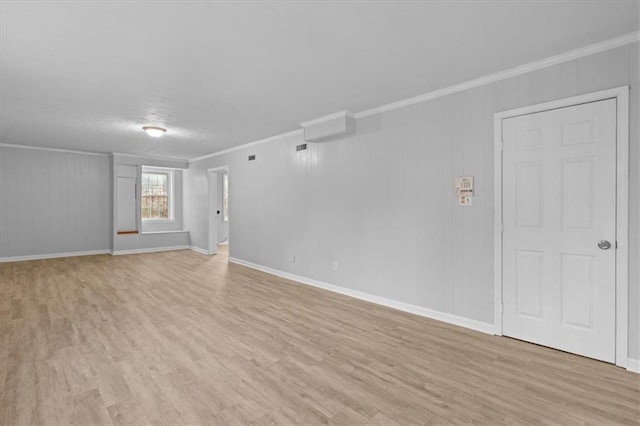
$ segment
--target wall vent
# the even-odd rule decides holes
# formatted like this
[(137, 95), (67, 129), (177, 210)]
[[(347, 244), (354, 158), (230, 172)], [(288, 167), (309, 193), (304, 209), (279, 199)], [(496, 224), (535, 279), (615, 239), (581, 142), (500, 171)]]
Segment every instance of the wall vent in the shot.
[(254, 155), (249, 155), (248, 157), (248, 161), (252, 161), (256, 159), (256, 156)]
[(307, 144), (305, 143), (306, 144), (301, 144), (296, 146), (296, 151), (302, 151), (307, 150)]

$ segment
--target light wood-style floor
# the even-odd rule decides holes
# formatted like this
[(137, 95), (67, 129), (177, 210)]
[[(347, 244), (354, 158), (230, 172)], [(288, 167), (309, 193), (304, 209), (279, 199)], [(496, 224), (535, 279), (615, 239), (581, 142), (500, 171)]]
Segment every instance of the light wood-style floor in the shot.
[(608, 364), (506, 338), (490, 336), (312, 288), (229, 263), (224, 254), (211, 258), (189, 251), (111, 257), (107, 255), (0, 264), (0, 424), (34, 424), (343, 424), (638, 424), (640, 420), (640, 376)]

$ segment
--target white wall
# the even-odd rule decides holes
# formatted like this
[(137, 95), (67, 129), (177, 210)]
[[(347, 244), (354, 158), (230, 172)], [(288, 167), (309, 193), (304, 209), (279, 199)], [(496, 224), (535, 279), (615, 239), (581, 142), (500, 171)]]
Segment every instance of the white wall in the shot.
[(83, 154), (55, 151), (16, 148), (0, 146), (0, 258), (101, 250), (109, 250), (111, 242), (111, 171), (108, 156)]
[[(640, 150), (638, 144), (638, 69), (639, 45), (635, 43), (434, 100), (357, 120), (357, 134), (329, 143), (309, 144), (310, 150), (296, 154), (294, 146), (302, 141), (300, 134), (286, 135), (268, 142), (192, 163), (185, 177), (187, 204), (186, 221), (193, 245), (206, 249), (206, 169), (228, 165), (230, 178), (230, 256), (242, 260), (316, 280), (486, 323), (493, 323), (494, 284), (493, 267), (493, 116), (495, 112), (624, 85), (631, 85), (631, 189), (640, 187)], [(630, 191), (630, 315), (629, 356), (640, 359), (640, 319), (639, 190)], [(453, 189), (454, 176), (474, 175), (476, 191), (472, 207), (457, 206)], [(256, 154), (256, 161), (247, 162), (248, 154)], [(339, 271), (332, 271), (333, 261), (339, 262)], [(295, 253), (296, 263), (290, 261)]]

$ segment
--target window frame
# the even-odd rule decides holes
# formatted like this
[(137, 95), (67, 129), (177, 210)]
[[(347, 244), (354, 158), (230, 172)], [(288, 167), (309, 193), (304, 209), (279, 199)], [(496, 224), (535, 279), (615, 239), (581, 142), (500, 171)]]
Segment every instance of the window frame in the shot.
[[(140, 181), (140, 197), (139, 204), (141, 221), (145, 223), (174, 223), (176, 219), (175, 216), (175, 173), (174, 169), (170, 168), (147, 166), (141, 166)], [(145, 173), (156, 174), (165, 174), (168, 176), (167, 180), (168, 214), (168, 218), (144, 218), (142, 215), (143, 207), (142, 209), (143, 192), (142, 177)]]

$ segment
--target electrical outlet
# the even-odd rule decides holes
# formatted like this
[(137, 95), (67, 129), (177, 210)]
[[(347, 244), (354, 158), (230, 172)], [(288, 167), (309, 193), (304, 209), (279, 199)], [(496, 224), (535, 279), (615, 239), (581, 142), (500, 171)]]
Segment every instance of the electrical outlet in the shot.
[(333, 265), (333, 271), (337, 271), (339, 270), (339, 266), (337, 261), (334, 261), (332, 267)]

